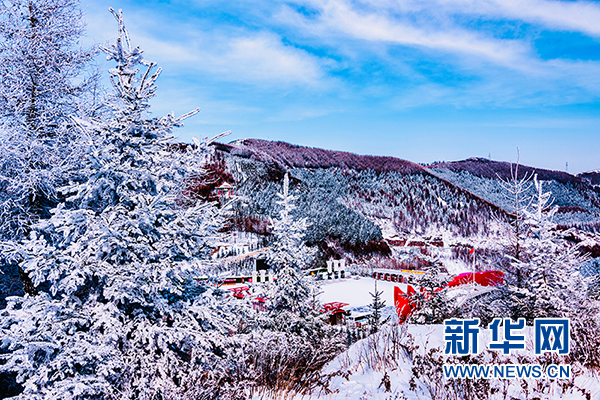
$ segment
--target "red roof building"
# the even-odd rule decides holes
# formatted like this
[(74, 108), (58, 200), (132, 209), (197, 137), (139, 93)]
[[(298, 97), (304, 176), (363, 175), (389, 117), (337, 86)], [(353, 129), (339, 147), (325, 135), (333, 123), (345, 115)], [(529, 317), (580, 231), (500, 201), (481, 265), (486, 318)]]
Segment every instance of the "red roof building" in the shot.
[(232, 196), (234, 191), (237, 187), (226, 182), (225, 182), (219, 186), (215, 188), (216, 191), (218, 196)]

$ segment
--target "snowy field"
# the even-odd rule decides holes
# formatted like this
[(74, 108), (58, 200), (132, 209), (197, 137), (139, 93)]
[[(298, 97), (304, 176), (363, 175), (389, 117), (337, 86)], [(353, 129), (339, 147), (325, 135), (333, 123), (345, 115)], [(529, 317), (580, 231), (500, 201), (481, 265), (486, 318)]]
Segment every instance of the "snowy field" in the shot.
[[(321, 288), (323, 292), (319, 298), (321, 303), (338, 302), (348, 303), (350, 308), (361, 308), (367, 306), (372, 303), (372, 297), (370, 293), (375, 293), (375, 279), (368, 277), (351, 277), (353, 278), (328, 281), (322, 284)], [(377, 280), (377, 290), (383, 292), (381, 299), (386, 302), (386, 306), (394, 306), (394, 301), (393, 297), (394, 291), (394, 286), (399, 286), (404, 292), (406, 289), (406, 284)]]
[[(322, 293), (319, 298), (322, 304), (333, 302), (340, 302), (350, 304), (344, 308), (353, 312), (353, 314), (372, 312), (370, 305), (373, 299), (370, 293), (375, 293), (375, 279), (368, 277), (353, 277), (345, 279), (324, 282), (321, 286)], [(382, 292), (381, 300), (385, 302), (385, 306), (381, 312), (384, 318), (396, 316), (393, 297), (394, 293), (394, 286), (399, 286), (404, 292), (406, 289), (406, 284), (377, 280), (377, 291)]]

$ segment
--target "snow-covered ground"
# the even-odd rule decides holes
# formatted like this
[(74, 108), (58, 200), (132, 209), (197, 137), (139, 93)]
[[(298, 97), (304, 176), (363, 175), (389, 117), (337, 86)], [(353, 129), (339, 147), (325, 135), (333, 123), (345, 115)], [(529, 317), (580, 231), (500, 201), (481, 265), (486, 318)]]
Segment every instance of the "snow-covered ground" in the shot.
[[(350, 310), (354, 313), (363, 313), (373, 311), (369, 305), (374, 301), (371, 293), (375, 294), (375, 279), (368, 277), (353, 277), (344, 279), (328, 281), (324, 282), (321, 286), (322, 293), (319, 298), (322, 304), (333, 302), (340, 302), (349, 304), (345, 309)], [(404, 291), (406, 291), (406, 284), (377, 280), (377, 291), (382, 292), (381, 300), (385, 302), (385, 307), (382, 311), (382, 317), (386, 317), (395, 315), (394, 308), (394, 286), (398, 286)]]
[[(418, 399), (416, 393), (410, 390), (409, 382), (412, 376), (412, 364), (408, 358), (399, 357), (397, 365), (387, 370), (391, 385), (391, 392), (385, 392), (385, 388), (381, 384), (384, 374), (380, 368), (374, 367), (373, 344), (378, 342), (375, 347), (382, 349), (389, 347), (387, 341), (389, 336), (382, 334), (378, 334), (356, 343), (326, 366), (324, 370), (325, 373), (334, 373), (340, 370), (350, 374), (346, 376), (337, 376), (332, 379), (329, 387), (332, 393), (326, 395), (314, 396), (313, 399), (340, 400), (344, 399), (355, 400), (378, 399), (384, 400), (393, 399), (402, 399), (401, 395), (411, 400)], [(439, 325), (417, 326), (407, 326), (406, 332), (410, 333), (415, 338), (415, 342), (427, 349), (443, 346), (443, 327)]]
[[(413, 380), (415, 386), (411, 388), (410, 382), (413, 377), (413, 358), (416, 354), (423, 355), (436, 349), (433, 354), (439, 354), (445, 360), (446, 356), (442, 356), (444, 348), (444, 325), (408, 325), (404, 327), (390, 325), (381, 332), (359, 341), (324, 367), (323, 373), (334, 374), (329, 385), (330, 394), (323, 393), (301, 397), (308, 400), (324, 399), (331, 400), (365, 400), (369, 399), (386, 400), (407, 400), (447, 398), (461, 398), (462, 393), (446, 393), (453, 389), (432, 385), (431, 378), (438, 374), (430, 370)], [(600, 400), (600, 378), (589, 371), (580, 371), (575, 373), (573, 383), (576, 388), (564, 384), (566, 381), (542, 379), (543, 393), (532, 393), (531, 391), (537, 383), (536, 379), (519, 379), (489, 380), (492, 385), (505, 384), (506, 395), (499, 393), (493, 398), (503, 399), (507, 398), (525, 400), (532, 398), (540, 398), (548, 400), (571, 399), (585, 399)], [(533, 355), (533, 340), (526, 340), (526, 350), (517, 350), (513, 355), (496, 360), (486, 356), (484, 363), (489, 364), (526, 364), (531, 362), (517, 358), (519, 354), (526, 356)], [(482, 329), (481, 335), (480, 348), (486, 348), (492, 333), (487, 329)], [(402, 350), (394, 354), (394, 349), (403, 349), (396, 344), (419, 346), (410, 350), (412, 357)], [(381, 380), (387, 372), (390, 382), (390, 392), (386, 392)], [(532, 327), (526, 327), (522, 332), (529, 338), (533, 336)], [(526, 380), (529, 387), (529, 391), (523, 389), (523, 385)]]
[[(368, 277), (352, 277), (352, 278), (336, 280), (326, 281), (322, 284), (321, 288), (323, 292), (319, 297), (320, 303), (339, 302), (348, 303), (351, 308), (365, 307), (372, 303), (372, 297), (370, 293), (375, 293), (375, 279)], [(377, 280), (377, 291), (383, 292), (381, 298), (385, 301), (387, 306), (392, 306), (394, 303), (393, 297), (394, 291), (394, 286), (399, 286), (404, 292), (406, 289), (406, 284)]]

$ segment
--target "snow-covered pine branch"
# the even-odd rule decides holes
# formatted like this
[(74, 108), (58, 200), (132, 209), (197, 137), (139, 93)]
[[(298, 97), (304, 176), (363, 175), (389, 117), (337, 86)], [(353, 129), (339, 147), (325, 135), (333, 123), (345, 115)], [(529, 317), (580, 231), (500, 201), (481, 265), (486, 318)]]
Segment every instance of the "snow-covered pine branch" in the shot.
[[(89, 103), (90, 89), (97, 84), (96, 77), (83, 78), (96, 50), (78, 48), (78, 42), (83, 32), (83, 22), (78, 0), (14, 0), (0, 3), (0, 102), (0, 241), (18, 242), (40, 218), (48, 218), (50, 209), (57, 204), (56, 188), (70, 179), (77, 180), (81, 150), (78, 131), (73, 125), (71, 116), (84, 115), (94, 106)], [(34, 294), (35, 290), (29, 277), (21, 269), (20, 273), (25, 292)], [(0, 258), (0, 266), (12, 262), (4, 251)]]
[[(227, 368), (222, 358), (229, 347), (227, 336), (233, 316), (227, 298), (217, 299), (219, 292), (196, 282), (197, 278), (211, 269), (210, 252), (227, 215), (226, 210), (217, 208), (215, 204), (198, 202), (183, 208), (178, 201), (185, 178), (203, 176), (202, 163), (209, 149), (206, 145), (190, 147), (183, 153), (174, 153), (167, 146), (172, 128), (181, 121), (172, 117), (159, 119), (147, 117), (148, 100), (155, 94), (157, 73), (149, 74), (153, 64), (142, 60), (140, 49), (131, 47), (120, 13), (113, 12), (119, 24), (119, 39), (109, 56), (118, 63), (111, 71), (117, 94), (108, 101), (114, 114), (107, 120), (79, 120), (77, 126), (86, 130), (86, 148), (82, 154), (81, 175), (60, 190), (64, 200), (53, 209), (49, 217), (35, 224), (27, 238), (12, 248), (20, 267), (30, 275), (40, 294), (34, 297), (14, 298), (0, 318), (0, 337), (4, 362), (0, 370), (15, 372), (25, 388), (20, 398), (36, 399), (49, 398), (63, 399), (100, 398), (140, 399), (173, 396), (181, 392), (186, 376), (192, 369), (212, 372)], [(138, 73), (138, 65), (149, 66), (143, 75)]]

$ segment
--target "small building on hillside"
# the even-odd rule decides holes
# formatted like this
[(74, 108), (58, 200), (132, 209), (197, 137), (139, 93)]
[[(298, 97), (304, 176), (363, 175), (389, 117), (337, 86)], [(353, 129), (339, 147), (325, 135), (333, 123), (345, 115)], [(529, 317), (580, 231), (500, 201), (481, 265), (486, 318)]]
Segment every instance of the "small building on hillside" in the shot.
[(326, 261), (327, 268), (321, 267), (315, 268), (307, 271), (307, 275), (315, 275), (317, 279), (321, 280), (336, 279), (340, 279), (351, 276), (349, 272), (346, 268), (346, 262), (345, 258), (340, 260), (332, 260)]
[(215, 189), (217, 196), (226, 197), (234, 195), (234, 191), (237, 187), (226, 182), (224, 182), (224, 183), (217, 187)]
[(348, 303), (334, 302), (324, 304), (321, 312), (328, 322), (332, 325), (340, 325), (345, 323), (345, 316), (350, 313), (343, 308), (349, 305)]

